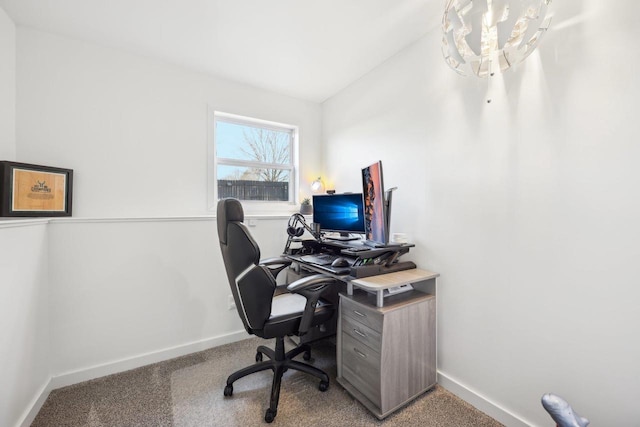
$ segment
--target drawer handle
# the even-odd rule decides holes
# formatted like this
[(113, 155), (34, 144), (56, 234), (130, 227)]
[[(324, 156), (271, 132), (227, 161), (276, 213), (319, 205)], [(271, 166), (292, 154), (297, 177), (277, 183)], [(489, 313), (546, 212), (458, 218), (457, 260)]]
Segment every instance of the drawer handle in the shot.
[(361, 317), (367, 317), (367, 315), (360, 312), (356, 310), (353, 310), (353, 312), (357, 315)]
[(367, 356), (356, 348), (354, 348), (354, 352), (358, 354), (361, 357), (366, 359)]
[(353, 332), (358, 335), (364, 338), (367, 338), (367, 335), (359, 330), (357, 329), (353, 329)]

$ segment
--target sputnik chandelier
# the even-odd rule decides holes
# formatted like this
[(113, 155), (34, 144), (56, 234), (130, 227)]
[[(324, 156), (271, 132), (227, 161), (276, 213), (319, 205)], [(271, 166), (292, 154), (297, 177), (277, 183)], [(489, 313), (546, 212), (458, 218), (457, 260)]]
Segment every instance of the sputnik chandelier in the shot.
[(491, 76), (497, 71), (504, 71), (513, 65), (525, 59), (536, 47), (541, 37), (547, 30), (551, 21), (551, 16), (547, 16), (547, 9), (552, 0), (448, 0), (445, 8), (442, 25), (443, 29), (443, 54), (448, 65), (461, 75), (473, 74), (479, 77)]

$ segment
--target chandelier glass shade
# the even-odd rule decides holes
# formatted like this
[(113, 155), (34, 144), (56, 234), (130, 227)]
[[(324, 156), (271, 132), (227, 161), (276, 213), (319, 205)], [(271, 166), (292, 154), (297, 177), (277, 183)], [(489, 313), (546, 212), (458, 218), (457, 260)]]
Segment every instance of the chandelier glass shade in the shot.
[(473, 74), (479, 77), (487, 77), (499, 70), (504, 71), (513, 65), (525, 59), (535, 48), (551, 23), (551, 16), (546, 15), (550, 0), (447, 0), (442, 22), (443, 34), (442, 52), (448, 65), (461, 75)]

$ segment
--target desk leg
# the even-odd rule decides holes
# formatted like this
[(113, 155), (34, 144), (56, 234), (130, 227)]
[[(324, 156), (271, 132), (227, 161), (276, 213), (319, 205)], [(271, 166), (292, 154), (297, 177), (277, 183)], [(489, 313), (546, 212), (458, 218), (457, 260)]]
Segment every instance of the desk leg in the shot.
[(377, 302), (377, 307), (383, 307), (384, 305), (384, 290), (379, 290), (376, 292)]
[(353, 283), (352, 285), (351, 281), (347, 281), (347, 295), (353, 296)]

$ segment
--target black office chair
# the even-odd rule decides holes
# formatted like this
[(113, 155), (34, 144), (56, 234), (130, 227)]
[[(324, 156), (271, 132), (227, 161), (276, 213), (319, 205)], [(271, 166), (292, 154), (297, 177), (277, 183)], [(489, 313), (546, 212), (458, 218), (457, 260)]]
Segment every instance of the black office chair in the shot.
[[(262, 345), (258, 347), (255, 359), (257, 363), (235, 372), (228, 377), (224, 395), (231, 396), (233, 392), (233, 382), (250, 374), (272, 368), (274, 374), (269, 407), (265, 414), (265, 421), (269, 423), (276, 417), (282, 375), (289, 368), (308, 373), (320, 379), (319, 390), (326, 391), (329, 386), (329, 376), (318, 368), (292, 359), (301, 353), (306, 361), (310, 359), (310, 348), (306, 343), (284, 353), (284, 337), (291, 335), (303, 335), (311, 328), (330, 320), (335, 314), (335, 307), (319, 297), (338, 281), (324, 274), (305, 277), (288, 285), (286, 293), (275, 295), (276, 283), (270, 267), (260, 264), (260, 250), (243, 223), (244, 217), (242, 205), (235, 199), (224, 199), (219, 201), (217, 208), (217, 223), (220, 245), (227, 274), (238, 312), (248, 333), (267, 339), (276, 338), (275, 351)], [(263, 355), (267, 356), (270, 360), (262, 361)], [(285, 264), (289, 261), (280, 260), (279, 264)], [(277, 264), (272, 259), (270, 264)]]

